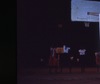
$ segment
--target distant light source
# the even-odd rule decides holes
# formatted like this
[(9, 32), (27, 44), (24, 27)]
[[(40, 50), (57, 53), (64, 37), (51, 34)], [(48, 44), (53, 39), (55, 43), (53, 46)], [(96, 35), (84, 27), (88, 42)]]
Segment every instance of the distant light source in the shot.
[(72, 61), (74, 57), (70, 57), (70, 58)]

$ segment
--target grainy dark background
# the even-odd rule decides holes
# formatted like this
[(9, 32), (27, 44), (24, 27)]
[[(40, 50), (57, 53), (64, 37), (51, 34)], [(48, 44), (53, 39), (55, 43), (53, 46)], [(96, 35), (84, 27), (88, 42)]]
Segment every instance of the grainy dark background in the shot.
[[(40, 59), (42, 58), (44, 59), (44, 63), (43, 66), (47, 66), (49, 54), (49, 50), (50, 46), (56, 47), (59, 46), (63, 46), (63, 44), (65, 44), (69, 46), (74, 50), (75, 50), (79, 49), (83, 47), (86, 48), (88, 53), (87, 58), (87, 63), (91, 65), (95, 65), (95, 61), (94, 52), (98, 50), (98, 23), (90, 23), (90, 27), (86, 29), (83, 22), (72, 22), (71, 19), (71, 4), (70, 0), (60, 0), (56, 1), (46, 0), (47, 1), (39, 0), (18, 0), (17, 3), (17, 56), (18, 54), (17, 59), (18, 67), (30, 67), (41, 66)], [(59, 29), (58, 24), (62, 24), (62, 28), (60, 28)]]
[[(72, 49), (79, 49), (79, 48), (84, 46), (88, 51), (88, 55), (87, 57), (89, 60), (89, 62), (95, 64), (95, 61), (93, 53), (98, 50), (98, 23), (92, 23), (90, 24), (90, 28), (85, 28), (83, 23), (81, 22), (71, 22), (71, 11), (70, 6), (71, 8), (70, 1), (71, 0), (52, 0), (54, 1), (48, 0), (19, 0), (15, 1), (5, 1), (0, 3), (4, 5), (1, 8), (1, 12), (0, 37), (0, 58), (1, 56), (0, 62), (1, 66), (0, 71), (1, 78), (4, 78), (5, 80), (0, 79), (3, 81), (3, 82), (9, 80), (16, 80), (13, 78), (16, 78), (16, 73), (17, 69), (22, 68), (27, 68), (39, 66), (41, 65), (40, 60), (40, 58), (43, 58), (44, 60), (43, 66), (47, 66), (49, 54), (49, 50), (50, 46), (55, 46), (53, 47), (61, 46), (64, 44), (65, 44), (72, 47)], [(61, 29), (60, 27), (59, 29), (58, 24), (62, 24), (63, 25)]]

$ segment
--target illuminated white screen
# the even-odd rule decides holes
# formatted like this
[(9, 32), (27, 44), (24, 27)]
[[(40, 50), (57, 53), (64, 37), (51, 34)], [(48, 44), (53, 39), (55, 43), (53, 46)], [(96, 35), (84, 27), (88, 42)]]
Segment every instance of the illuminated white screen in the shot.
[(80, 21), (93, 22), (99, 22), (99, 16), (95, 14), (93, 15), (88, 15), (89, 12), (90, 14), (90, 12), (99, 14), (100, 12), (100, 2), (96, 1), (92, 1), (80, 0), (72, 0), (71, 3), (71, 20), (74, 21)]

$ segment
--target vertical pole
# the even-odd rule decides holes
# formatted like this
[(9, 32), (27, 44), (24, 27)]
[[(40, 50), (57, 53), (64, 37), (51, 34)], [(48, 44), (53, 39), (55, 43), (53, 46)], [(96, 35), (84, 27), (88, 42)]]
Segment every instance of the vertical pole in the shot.
[(99, 52), (100, 50), (100, 13), (99, 15)]
[[(99, 53), (100, 51), (100, 12), (99, 14)], [(100, 64), (98, 64), (98, 68), (97, 66), (98, 69), (98, 73), (99, 72)], [(99, 57), (97, 58), (99, 59)], [(100, 61), (100, 60), (99, 60), (99, 61)]]

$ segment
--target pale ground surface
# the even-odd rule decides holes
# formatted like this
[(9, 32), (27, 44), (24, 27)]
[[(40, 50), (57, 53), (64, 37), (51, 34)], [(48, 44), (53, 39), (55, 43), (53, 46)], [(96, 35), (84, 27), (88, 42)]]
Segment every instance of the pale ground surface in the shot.
[[(72, 69), (72, 73), (69, 73), (69, 69), (67, 68), (63, 69), (63, 72), (62, 73), (53, 73), (51, 74), (49, 73), (47, 68), (34, 68), (30, 69), (26, 69), (22, 70), (19, 72), (18, 73), (18, 79), (17, 84), (100, 84), (100, 72), (99, 74), (96, 70), (96, 68), (86, 68), (84, 73), (82, 73), (80, 72), (80, 68), (74, 68)], [(57, 71), (59, 72), (59, 70)]]

